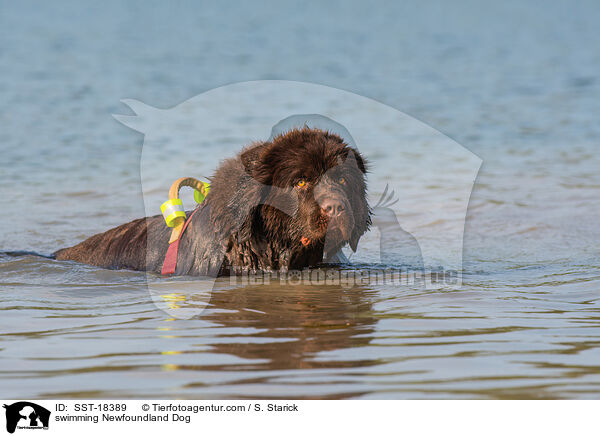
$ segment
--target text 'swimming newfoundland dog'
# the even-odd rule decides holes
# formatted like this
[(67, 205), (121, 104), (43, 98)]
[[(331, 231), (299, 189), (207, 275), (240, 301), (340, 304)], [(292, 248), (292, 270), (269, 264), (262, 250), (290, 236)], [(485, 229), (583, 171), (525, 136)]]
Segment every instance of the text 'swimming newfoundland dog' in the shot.
[[(305, 127), (283, 133), (270, 141), (252, 144), (235, 157), (224, 161), (211, 179), (211, 190), (193, 217), (181, 239), (175, 275), (227, 275), (241, 271), (282, 271), (308, 268), (327, 260), (347, 243), (355, 251), (359, 240), (371, 224), (369, 207), (366, 200), (365, 161), (358, 151), (350, 147), (337, 135), (322, 130)], [(171, 229), (166, 226), (162, 215), (138, 219), (94, 236), (72, 247), (59, 250), (55, 254), (57, 260), (71, 260), (113, 269), (128, 269), (160, 272), (169, 243)]]

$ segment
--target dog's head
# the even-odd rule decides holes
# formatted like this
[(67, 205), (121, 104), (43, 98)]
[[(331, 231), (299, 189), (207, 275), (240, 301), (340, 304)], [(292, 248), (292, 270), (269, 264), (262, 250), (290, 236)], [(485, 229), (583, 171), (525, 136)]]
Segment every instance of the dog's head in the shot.
[(275, 137), (272, 141), (252, 146), (241, 154), (242, 161), (249, 175), (264, 187), (260, 207), (256, 209), (252, 222), (260, 226), (272, 237), (284, 238), (292, 243), (306, 247), (323, 246), (327, 253), (332, 253), (348, 243), (355, 252), (359, 239), (370, 226), (370, 211), (366, 200), (365, 161), (358, 151), (350, 147), (337, 135), (320, 130), (305, 128), (295, 129)]

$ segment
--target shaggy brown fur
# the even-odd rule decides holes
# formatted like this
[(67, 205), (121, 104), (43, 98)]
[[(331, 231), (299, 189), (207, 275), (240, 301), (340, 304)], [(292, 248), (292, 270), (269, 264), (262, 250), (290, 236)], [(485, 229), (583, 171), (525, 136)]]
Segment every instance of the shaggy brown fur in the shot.
[[(311, 267), (325, 260), (348, 242), (354, 251), (359, 240), (370, 225), (370, 211), (366, 201), (365, 162), (358, 152), (350, 147), (337, 135), (307, 127), (289, 131), (268, 142), (256, 143), (243, 150), (237, 157), (223, 161), (211, 180), (211, 191), (181, 238), (176, 275), (223, 275), (242, 270), (284, 270)], [(161, 215), (133, 221), (92, 237), (75, 246), (57, 251), (55, 255), (58, 260), (72, 260), (108, 268), (160, 271), (168, 245), (170, 230), (164, 223)]]

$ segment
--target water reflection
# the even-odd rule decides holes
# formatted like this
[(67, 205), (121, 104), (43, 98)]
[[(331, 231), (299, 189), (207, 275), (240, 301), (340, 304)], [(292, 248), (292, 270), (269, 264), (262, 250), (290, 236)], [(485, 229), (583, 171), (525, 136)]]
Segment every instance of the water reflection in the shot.
[(376, 319), (373, 315), (372, 301), (373, 291), (359, 286), (349, 289), (344, 289), (338, 285), (322, 286), (299, 285), (282, 288), (277, 282), (272, 284), (230, 288), (213, 292), (208, 309), (198, 316), (203, 320), (224, 328), (240, 332), (239, 340), (231, 340), (231, 334), (219, 335), (223, 340), (212, 345), (212, 352), (231, 355), (264, 363), (252, 364), (257, 369), (291, 369), (345, 367), (362, 367), (376, 364), (377, 360), (355, 360), (347, 361), (333, 360), (321, 361), (314, 359), (320, 352), (348, 348), (355, 348), (368, 345), (375, 329)]

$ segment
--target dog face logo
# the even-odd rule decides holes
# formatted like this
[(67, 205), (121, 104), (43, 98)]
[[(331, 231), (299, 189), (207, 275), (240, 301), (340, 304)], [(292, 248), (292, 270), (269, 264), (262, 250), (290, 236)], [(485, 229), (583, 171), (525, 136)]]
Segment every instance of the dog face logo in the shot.
[(9, 433), (14, 433), (17, 428), (22, 429), (48, 429), (50, 416), (51, 412), (43, 407), (31, 402), (21, 401), (23, 402), (17, 402), (10, 405), (4, 405), (6, 416), (6, 428)]
[[(355, 263), (395, 268), (399, 266), (411, 271), (456, 271), (455, 281), (427, 286), (457, 289), (462, 285), (463, 238), (469, 200), (482, 160), (446, 135), (410, 116), (374, 100), (344, 91), (315, 84), (286, 81), (255, 81), (232, 84), (205, 92), (169, 109), (159, 109), (131, 99), (121, 100), (132, 110), (132, 114), (113, 116), (125, 125), (144, 134), (140, 165), (140, 171), (146, 216), (153, 216), (164, 199), (164, 194), (174, 179), (187, 176), (206, 177), (225, 159), (231, 158), (241, 145), (265, 140), (265, 132), (272, 131), (267, 143), (294, 128), (308, 127), (334, 133), (368, 160), (369, 169), (367, 199), (371, 220), (370, 231), (364, 232), (357, 253), (346, 251)], [(324, 168), (315, 180), (301, 178), (293, 183), (302, 182), (303, 190), (296, 189), (313, 208), (310, 223), (303, 227), (302, 241), (325, 240), (325, 254), (334, 253), (344, 241), (350, 249), (355, 248), (360, 230), (356, 223), (367, 221), (359, 216), (361, 200), (352, 202), (352, 179), (336, 171), (356, 172), (361, 166), (357, 158), (343, 156), (340, 165)], [(200, 313), (208, 304), (213, 287), (222, 285), (211, 277), (195, 278), (193, 283), (156, 280), (154, 273), (148, 273), (148, 287), (155, 304), (174, 318), (190, 318)], [(244, 232), (244, 220), (255, 206), (266, 204), (298, 220), (298, 213), (311, 214), (311, 210), (298, 211), (303, 197), (290, 195), (292, 186), (257, 180), (249, 176), (246, 184), (256, 184), (256, 191), (269, 192), (268, 196), (240, 202), (245, 208), (236, 209), (236, 219), (229, 223)], [(314, 233), (321, 223), (327, 223), (325, 236)], [(317, 210), (330, 210), (332, 216), (320, 217)], [(154, 252), (147, 250), (151, 259)]]

